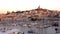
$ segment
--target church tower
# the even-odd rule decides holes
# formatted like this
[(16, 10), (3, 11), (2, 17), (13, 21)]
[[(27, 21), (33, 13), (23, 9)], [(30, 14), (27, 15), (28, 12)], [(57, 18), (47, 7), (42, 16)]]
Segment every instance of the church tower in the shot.
[(41, 10), (40, 6), (40, 4), (37, 9), (37, 13), (39, 14), (40, 12), (40, 8)]
[(37, 9), (40, 9), (40, 5), (39, 5)]

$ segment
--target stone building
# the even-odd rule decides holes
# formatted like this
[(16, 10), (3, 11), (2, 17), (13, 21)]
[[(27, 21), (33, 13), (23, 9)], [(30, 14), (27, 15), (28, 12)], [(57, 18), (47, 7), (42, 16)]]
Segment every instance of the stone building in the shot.
[[(29, 11), (26, 11), (25, 12), (23, 11), (23, 12), (20, 12), (18, 11), (18, 12), (14, 12), (7, 15), (1, 15), (0, 18), (3, 19), (0, 21), (0, 26), (1, 28), (0, 28), (0, 31), (11, 31), (12, 29), (18, 29), (21, 34), (23, 33), (23, 34), (56, 34), (56, 32), (58, 33), (60, 32), (59, 28), (60, 29), (60, 17), (59, 16), (60, 15), (59, 12), (55, 12), (53, 10), (44, 9), (40, 8), (40, 6), (37, 9), (29, 10)], [(58, 28), (56, 29), (56, 28)], [(58, 29), (58, 30), (57, 29)], [(56, 31), (57, 30), (57, 31)]]

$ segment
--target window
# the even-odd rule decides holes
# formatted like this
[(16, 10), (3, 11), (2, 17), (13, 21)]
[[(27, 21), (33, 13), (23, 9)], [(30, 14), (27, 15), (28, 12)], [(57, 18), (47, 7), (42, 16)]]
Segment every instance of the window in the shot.
[(33, 33), (33, 31), (28, 31), (28, 33)]

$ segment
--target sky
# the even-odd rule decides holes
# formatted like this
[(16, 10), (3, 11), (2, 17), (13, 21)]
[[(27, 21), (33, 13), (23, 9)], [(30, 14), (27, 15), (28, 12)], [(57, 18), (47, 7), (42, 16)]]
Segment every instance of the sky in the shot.
[(13, 11), (22, 10), (26, 10), (35, 9), (40, 5), (41, 8), (44, 8), (54, 10), (60, 10), (60, 0), (0, 0), (0, 13), (6, 13), (7, 11), (11, 11), (9, 12)]

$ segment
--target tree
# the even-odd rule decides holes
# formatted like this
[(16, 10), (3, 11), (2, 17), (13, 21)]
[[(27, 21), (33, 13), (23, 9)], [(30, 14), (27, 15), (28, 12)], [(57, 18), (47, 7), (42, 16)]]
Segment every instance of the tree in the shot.
[(18, 13), (20, 13), (20, 11), (15, 12)]
[(8, 10), (6, 15), (10, 14), (10, 12)]
[(15, 13), (13, 10), (12, 13)]

